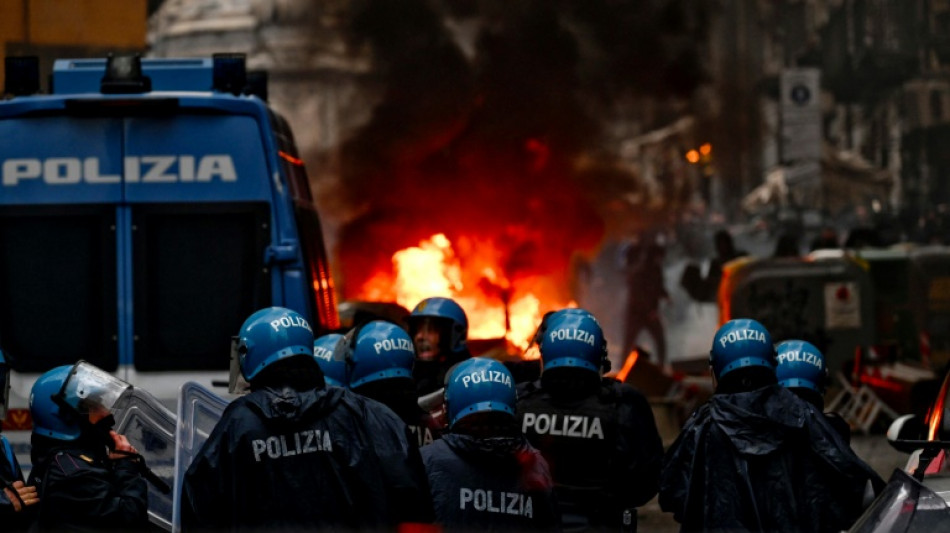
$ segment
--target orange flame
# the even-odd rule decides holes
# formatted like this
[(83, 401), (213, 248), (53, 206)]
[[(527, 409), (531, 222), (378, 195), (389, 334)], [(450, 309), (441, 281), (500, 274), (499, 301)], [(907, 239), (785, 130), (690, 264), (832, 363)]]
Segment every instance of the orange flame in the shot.
[(637, 362), (640, 354), (638, 350), (634, 349), (628, 356), (625, 361), (623, 366), (616, 376), (615, 378), (621, 382), (625, 382), (629, 372), (633, 369)]
[[(392, 256), (392, 272), (377, 271), (361, 288), (360, 295), (365, 299), (394, 301), (409, 309), (425, 298), (439, 296), (452, 298), (462, 306), (469, 320), (469, 339), (505, 338), (513, 346), (523, 351), (528, 348), (544, 311), (569, 306), (546, 294), (544, 280), (532, 276), (513, 281), (508, 279), (499, 265), (501, 253), (489, 242), (475, 242), (471, 239), (460, 240), (460, 249), (472, 250), (463, 263), (449, 239), (440, 232), (414, 246), (399, 250)], [(537, 353), (521, 355), (526, 358), (537, 358)]]

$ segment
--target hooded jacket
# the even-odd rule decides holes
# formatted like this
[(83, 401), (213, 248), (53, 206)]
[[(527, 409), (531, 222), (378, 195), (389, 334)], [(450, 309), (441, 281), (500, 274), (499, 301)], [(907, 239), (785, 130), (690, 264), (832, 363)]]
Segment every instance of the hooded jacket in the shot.
[(184, 476), (181, 501), (182, 526), (184, 531), (199, 529), (242, 531), (265, 530), (302, 531), (320, 529), (349, 530), (391, 528), (400, 523), (431, 522), (432, 514), (425, 474), (417, 446), (410, 439), (405, 424), (386, 406), (341, 388), (329, 387), (317, 390), (297, 391), (291, 388), (256, 390), (230, 404)]
[(431, 489), (436, 521), (450, 531), (466, 530), (477, 531), (504, 530), (558, 530), (559, 515), (553, 491), (553, 485), (546, 461), (521, 435), (510, 437), (481, 438), (455, 433), (449, 433), (421, 450)]
[(672, 512), (684, 531), (791, 531), (812, 532), (839, 531), (849, 528), (860, 515), (868, 482), (877, 490), (884, 486), (880, 477), (854, 453), (819, 410), (778, 384), (748, 392), (715, 395), (692, 415), (680, 435), (666, 453), (660, 484), (659, 503), (664, 512)]

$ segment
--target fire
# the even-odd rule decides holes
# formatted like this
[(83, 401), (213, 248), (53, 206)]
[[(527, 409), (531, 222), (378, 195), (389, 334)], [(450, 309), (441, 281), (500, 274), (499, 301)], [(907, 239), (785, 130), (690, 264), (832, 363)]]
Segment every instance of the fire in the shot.
[[(397, 251), (392, 255), (392, 272), (377, 271), (360, 289), (361, 299), (395, 301), (409, 310), (426, 297), (440, 296), (452, 298), (465, 309), (469, 322), (469, 339), (505, 338), (510, 344), (523, 352), (528, 348), (544, 311), (574, 305), (558, 301), (541, 277), (529, 276), (509, 281), (500, 265), (501, 252), (490, 243), (469, 238), (460, 239), (457, 248), (444, 234), (438, 233), (414, 246)], [(537, 358), (535, 349), (522, 357)], [(456, 248), (470, 252), (460, 258)]]

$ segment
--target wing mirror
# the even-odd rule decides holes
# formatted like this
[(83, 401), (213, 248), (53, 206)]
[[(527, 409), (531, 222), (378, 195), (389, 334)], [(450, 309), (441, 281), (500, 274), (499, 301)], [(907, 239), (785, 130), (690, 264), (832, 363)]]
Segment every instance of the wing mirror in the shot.
[(926, 446), (931, 443), (926, 439), (925, 432), (925, 427), (919, 417), (913, 414), (908, 414), (900, 417), (892, 422), (886, 434), (887, 440), (892, 447), (899, 451), (906, 453), (911, 453)]

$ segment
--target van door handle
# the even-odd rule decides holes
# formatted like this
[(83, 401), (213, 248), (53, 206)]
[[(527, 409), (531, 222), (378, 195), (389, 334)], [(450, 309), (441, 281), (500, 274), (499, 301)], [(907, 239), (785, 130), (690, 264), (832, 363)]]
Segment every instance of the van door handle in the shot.
[(265, 249), (264, 260), (265, 265), (270, 266), (276, 264), (280, 264), (292, 262), (296, 260), (298, 256), (297, 252), (298, 248), (297, 243), (286, 243), (288, 244), (270, 245)]

